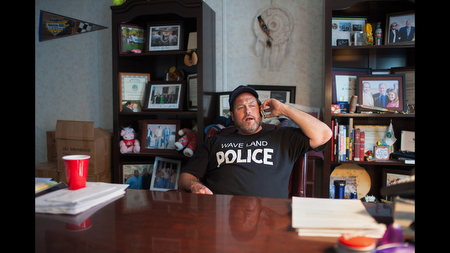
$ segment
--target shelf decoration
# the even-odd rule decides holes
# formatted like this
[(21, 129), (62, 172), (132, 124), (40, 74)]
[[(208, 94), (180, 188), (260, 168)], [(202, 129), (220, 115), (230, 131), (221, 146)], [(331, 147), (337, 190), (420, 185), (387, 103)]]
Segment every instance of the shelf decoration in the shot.
[(397, 74), (395, 75), (363, 75), (357, 76), (357, 93), (359, 101), (359, 104), (371, 107), (378, 107), (393, 111), (403, 111), (406, 109), (405, 90), (404, 80), (405, 76), (404, 74)]
[(123, 23), (124, 24), (120, 24), (119, 31), (120, 36), (119, 41), (119, 49), (121, 54), (128, 53), (135, 53), (144, 51), (145, 41), (145, 32), (144, 28), (136, 25)]
[(182, 33), (183, 35), (182, 27), (183, 29), (181, 22), (170, 23), (170, 24), (158, 22), (156, 23), (147, 23), (148, 41), (146, 46), (147, 52), (166, 51), (181, 51), (182, 47), (183, 39)]
[(65, 37), (73, 35), (106, 29), (107, 27), (99, 25), (89, 22), (80, 20), (49, 12), (41, 10), (40, 13), (39, 36), (39, 42), (43, 41), (48, 40)]
[(145, 91), (146, 86), (150, 79), (150, 74), (146, 73), (129, 73), (119, 72), (119, 89), (122, 93), (119, 93), (119, 100), (121, 103), (120, 112), (134, 113), (132, 112), (141, 112), (144, 105)]
[(254, 19), (253, 28), (256, 37), (255, 50), (256, 56), (262, 57), (262, 67), (266, 68), (268, 64), (270, 69), (277, 71), (281, 69), (281, 66), (289, 49), (290, 36), (291, 36), (293, 28), (293, 19), (288, 11), (278, 7), (270, 6), (259, 11)]
[(385, 39), (385, 45), (392, 44), (415, 44), (415, 12), (401, 12), (399, 13), (395, 13), (387, 14), (386, 20)]

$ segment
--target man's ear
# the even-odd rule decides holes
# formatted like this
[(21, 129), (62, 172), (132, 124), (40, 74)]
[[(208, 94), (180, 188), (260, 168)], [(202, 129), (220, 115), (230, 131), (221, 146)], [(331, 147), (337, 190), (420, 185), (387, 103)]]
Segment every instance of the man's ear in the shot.
[(230, 111), (230, 116), (233, 122), (234, 122), (234, 116), (233, 112)]

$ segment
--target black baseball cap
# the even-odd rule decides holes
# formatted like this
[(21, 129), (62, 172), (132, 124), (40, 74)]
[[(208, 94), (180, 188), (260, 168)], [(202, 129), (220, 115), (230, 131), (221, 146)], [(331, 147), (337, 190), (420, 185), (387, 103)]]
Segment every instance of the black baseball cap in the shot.
[(229, 96), (229, 104), (232, 105), (235, 98), (241, 94), (244, 93), (249, 93), (253, 95), (256, 99), (259, 99), (259, 96), (255, 89), (251, 87), (243, 85), (241, 85), (234, 89), (233, 91)]

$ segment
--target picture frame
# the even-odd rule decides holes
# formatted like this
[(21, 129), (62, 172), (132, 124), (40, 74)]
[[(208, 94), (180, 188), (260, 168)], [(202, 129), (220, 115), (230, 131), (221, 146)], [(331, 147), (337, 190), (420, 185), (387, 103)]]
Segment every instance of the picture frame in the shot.
[(166, 191), (174, 189), (178, 189), (178, 181), (180, 173), (181, 167), (181, 161), (179, 160), (172, 159), (160, 157), (156, 156), (155, 159), (154, 167), (152, 176), (152, 180), (150, 190), (161, 191)]
[(332, 104), (337, 104), (338, 101), (350, 102), (351, 95), (356, 95), (356, 86), (357, 76), (362, 75), (372, 75), (372, 68), (332, 68)]
[[(396, 74), (394, 75), (361, 75), (357, 77), (357, 87), (358, 103), (361, 105), (373, 107), (378, 107), (395, 111), (402, 111), (406, 110), (405, 91), (404, 79), (406, 75), (402, 74)], [(364, 108), (360, 109), (364, 111)]]
[(145, 97), (145, 91), (147, 84), (150, 80), (150, 73), (133, 73), (119, 72), (119, 100), (121, 103), (119, 110), (121, 112), (128, 113), (141, 112), (144, 105)]
[(389, 160), (390, 148), (391, 147), (385, 146), (374, 146), (373, 151), (373, 155), (374, 157), (377, 161), (382, 160)]
[(383, 179), (382, 184), (383, 187), (391, 186), (393, 182), (403, 179), (404, 179), (411, 176), (411, 174), (409, 171), (397, 170), (387, 169), (383, 169), (382, 171), (383, 175)]
[(143, 110), (148, 111), (181, 111), (183, 107), (184, 95), (184, 91), (185, 81), (174, 81), (168, 82), (162, 81), (160, 82), (148, 82), (145, 94), (145, 105)]
[(180, 129), (180, 120), (143, 120), (142, 126), (141, 141), (141, 153), (166, 154), (177, 154), (178, 152), (175, 148), (174, 143), (179, 139), (178, 132)]
[(231, 92), (218, 92), (216, 96), (217, 96), (217, 108), (219, 108), (218, 115), (218, 116), (222, 116), (228, 118), (230, 117), (230, 113), (229, 94), (230, 96)]
[(197, 111), (198, 101), (197, 92), (198, 88), (197, 81), (197, 74), (192, 74), (187, 76), (187, 106), (189, 111)]
[[(336, 17), (332, 17), (332, 46), (339, 46), (337, 42), (338, 40), (343, 41), (347, 40), (351, 46), (354, 46), (354, 40), (355, 42), (354, 36), (355, 32), (362, 32), (367, 21), (367, 17), (346, 17), (344, 16), (340, 17), (334, 16)], [(352, 36), (353, 33), (353, 38)]]
[(145, 44), (145, 32), (144, 27), (132, 24), (123, 23), (119, 25), (119, 34), (121, 35), (119, 38), (119, 53), (122, 54), (127, 54), (131, 53), (131, 50), (136, 49), (138, 49), (142, 51), (140, 52), (144, 52)]
[(405, 12), (390, 13), (386, 15), (386, 24), (384, 37), (385, 39), (384, 41), (385, 45), (398, 44), (402, 45), (405, 44), (411, 44), (411, 45), (415, 44), (415, 11), (407, 11)]
[[(151, 180), (153, 172), (153, 163), (131, 162), (133, 163), (127, 163), (121, 164), (122, 172), (122, 183), (125, 184), (129, 184), (131, 185), (130, 179), (134, 176), (135, 171), (138, 171), (139, 175), (139, 179), (141, 182), (141, 186), (138, 188), (130, 188), (131, 186), (128, 188), (133, 189), (139, 189), (150, 190)], [(147, 173), (146, 175), (145, 171), (146, 169)], [(150, 176), (145, 176), (148, 175)]]
[(164, 23), (159, 22), (155, 23), (147, 23), (147, 37), (146, 50), (149, 52), (174, 51), (181, 51), (183, 47), (183, 32), (182, 34), (183, 27), (182, 22), (178, 22)]
[(273, 98), (277, 99), (283, 103), (295, 103), (296, 90), (296, 86), (286, 86), (264, 85), (256, 85), (250, 84), (247, 86), (254, 88), (257, 92), (259, 96), (260, 101), (263, 103), (266, 99)]

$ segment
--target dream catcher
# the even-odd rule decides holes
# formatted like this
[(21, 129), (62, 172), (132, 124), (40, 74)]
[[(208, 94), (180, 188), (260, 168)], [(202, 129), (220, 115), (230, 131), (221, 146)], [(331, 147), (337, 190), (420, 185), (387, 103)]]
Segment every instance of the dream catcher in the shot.
[(271, 69), (276, 70), (280, 70), (282, 62), (283, 62), (287, 54), (289, 45), (289, 39), (292, 33), (293, 27), (292, 18), (288, 12), (278, 7), (271, 6), (260, 11), (255, 17), (253, 26), (256, 37), (255, 50), (256, 56), (262, 57), (262, 67), (266, 69), (267, 63)]

